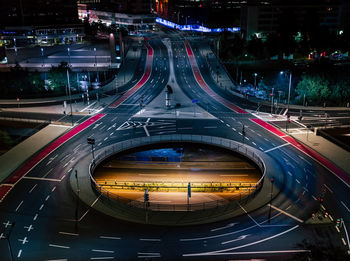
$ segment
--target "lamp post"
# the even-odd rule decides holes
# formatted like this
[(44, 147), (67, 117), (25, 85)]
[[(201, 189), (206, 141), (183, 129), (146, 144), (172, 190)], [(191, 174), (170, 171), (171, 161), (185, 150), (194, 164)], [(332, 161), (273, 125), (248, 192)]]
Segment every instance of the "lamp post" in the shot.
[[(292, 77), (292, 73), (291, 71), (287, 72), (289, 73), (289, 86), (288, 91), (287, 106), (287, 111), (289, 110), (290, 96), (291, 89)], [(281, 75), (285, 73), (283, 71), (282, 70), (280, 73)]]
[(70, 103), (71, 117), (71, 121), (73, 127), (73, 122), (72, 105), (71, 89), (70, 85), (69, 70), (69, 69), (71, 65), (70, 62), (70, 49), (69, 47), (67, 48), (69, 59), (69, 63), (67, 67), (66, 74), (67, 72), (67, 83), (69, 95)]
[(44, 65), (44, 49), (42, 48), (40, 48), (41, 52), (42, 62), (42, 68)]
[(97, 67), (97, 61), (96, 52), (96, 48), (94, 48), (94, 52), (95, 60), (94, 66)]
[(253, 74), (254, 76), (254, 88), (256, 88), (257, 84), (256, 86), (257, 81), (256, 83), (257, 79), (257, 75), (259, 74), (255, 73)]
[(93, 163), (95, 163), (94, 149), (95, 139), (93, 138), (87, 138), (88, 145), (89, 144), (92, 146), (91, 151), (92, 151)]

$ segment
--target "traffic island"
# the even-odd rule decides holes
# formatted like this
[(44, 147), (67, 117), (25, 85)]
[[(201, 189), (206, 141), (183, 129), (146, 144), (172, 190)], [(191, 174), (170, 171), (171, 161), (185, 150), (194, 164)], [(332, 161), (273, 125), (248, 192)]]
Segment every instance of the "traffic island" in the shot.
[[(173, 134), (175, 135), (168, 135), (144, 137), (123, 141), (99, 150), (95, 152), (95, 162), (91, 161), (92, 156), (87, 156), (74, 167), (80, 172), (77, 176), (71, 174), (70, 181), (73, 191), (88, 205), (99, 211), (111, 216), (131, 222), (146, 223), (156, 225), (188, 225), (208, 223), (226, 219), (241, 215), (259, 208), (269, 203), (269, 201), (279, 193), (279, 189), (284, 183), (284, 176), (280, 175), (281, 169), (274, 163), (272, 159), (260, 151), (253, 148), (231, 140), (210, 136)], [(242, 167), (232, 170), (232, 166), (228, 163), (224, 164), (228, 169), (224, 170), (221, 168), (218, 175), (213, 176), (214, 166), (211, 170), (206, 164), (208, 175), (189, 175), (194, 163), (187, 163), (181, 170), (172, 162), (164, 169), (174, 175), (169, 175), (166, 182), (163, 176), (162, 184), (155, 184), (158, 173), (152, 175), (140, 176), (145, 180), (130, 184), (130, 180), (124, 180), (126, 190), (137, 189), (130, 198), (119, 192), (123, 181), (109, 180), (95, 180), (93, 174), (96, 167), (106, 165), (112, 155), (120, 156), (122, 152), (153, 146), (161, 146), (165, 144), (183, 144), (206, 147), (217, 147), (242, 158), (247, 158), (250, 166), (255, 166), (262, 175), (253, 182), (239, 185), (238, 180), (229, 180), (236, 176), (224, 176), (228, 175), (239, 175), (234, 172), (242, 172)], [(199, 169), (203, 169), (203, 162), (195, 162)], [(192, 202), (192, 195), (201, 195), (195, 198), (196, 202)], [(187, 198), (188, 202), (184, 204), (186, 197), (190, 192), (191, 198)], [(270, 182), (270, 177), (274, 177), (274, 183)], [(162, 170), (161, 164), (156, 164), (158, 168)], [(179, 182), (178, 177), (182, 177), (183, 182)], [(131, 172), (129, 178), (136, 176)], [(209, 176), (213, 180), (206, 180)], [(154, 167), (149, 171), (154, 172)], [(126, 175), (120, 175), (125, 179)]]

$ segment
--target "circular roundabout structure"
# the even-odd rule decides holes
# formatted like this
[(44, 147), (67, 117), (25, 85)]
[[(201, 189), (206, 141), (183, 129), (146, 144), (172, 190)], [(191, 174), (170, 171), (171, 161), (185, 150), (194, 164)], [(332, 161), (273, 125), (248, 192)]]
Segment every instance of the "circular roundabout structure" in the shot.
[[(277, 176), (279, 169), (273, 166), (271, 159), (265, 154), (251, 147), (232, 140), (210, 136), (196, 135), (162, 135), (125, 140), (95, 151), (93, 155), (86, 156), (75, 168), (85, 170), (76, 176), (71, 175), (70, 182), (73, 190), (82, 201), (99, 211), (119, 219), (133, 222), (160, 225), (184, 225), (208, 223), (231, 218), (256, 209), (267, 204), (270, 199), (265, 195), (270, 192), (271, 186), (282, 184), (283, 180), (278, 180), (272, 185), (267, 176)], [(276, 187), (274, 195), (279, 193)]]

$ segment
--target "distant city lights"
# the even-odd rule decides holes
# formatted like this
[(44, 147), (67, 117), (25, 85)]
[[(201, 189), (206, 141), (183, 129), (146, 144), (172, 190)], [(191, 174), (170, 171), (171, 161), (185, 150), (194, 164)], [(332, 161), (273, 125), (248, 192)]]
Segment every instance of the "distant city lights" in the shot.
[(195, 24), (187, 25), (179, 25), (170, 21), (157, 17), (156, 19), (156, 23), (175, 29), (177, 29), (183, 31), (195, 31), (208, 33), (211, 32), (224, 32), (222, 31), (236, 32), (240, 31), (240, 27), (224, 28), (217, 28), (211, 29), (206, 27), (202, 25)]

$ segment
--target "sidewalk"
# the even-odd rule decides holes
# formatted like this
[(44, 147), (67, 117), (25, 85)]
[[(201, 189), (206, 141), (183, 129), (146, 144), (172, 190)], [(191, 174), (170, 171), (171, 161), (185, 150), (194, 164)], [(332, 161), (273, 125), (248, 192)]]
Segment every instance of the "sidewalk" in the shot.
[(68, 126), (51, 124), (25, 140), (1, 156), (0, 157), (0, 183), (2, 183), (6, 178), (31, 157), (43, 148), (48, 144), (60, 136), (72, 127)]
[[(326, 158), (345, 171), (350, 174), (350, 152), (347, 151), (338, 146), (324, 138), (320, 136), (316, 136), (316, 135), (313, 131), (306, 129), (301, 129), (301, 131), (297, 131), (297, 129), (290, 129), (286, 133), (285, 130), (279, 129), (289, 135), (298, 141), (302, 143), (315, 151)], [(266, 122), (272, 122), (277, 119), (269, 114), (265, 113), (253, 114)]]

